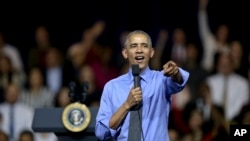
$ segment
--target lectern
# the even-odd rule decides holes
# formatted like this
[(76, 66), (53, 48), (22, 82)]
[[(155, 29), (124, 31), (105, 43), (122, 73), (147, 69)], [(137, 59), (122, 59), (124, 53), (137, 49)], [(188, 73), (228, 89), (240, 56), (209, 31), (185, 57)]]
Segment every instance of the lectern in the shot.
[[(66, 107), (64, 108), (39, 108), (35, 109), (34, 117), (33, 120), (32, 124), (32, 128), (34, 132), (53, 132), (58, 137), (59, 141), (98, 141), (98, 140), (95, 135), (94, 131), (95, 127), (95, 120), (98, 109), (97, 107), (88, 107), (88, 113), (91, 113), (86, 116), (86, 113), (84, 116), (84, 110), (82, 116), (78, 116), (80, 114), (75, 114), (71, 117), (71, 113), (72, 113), (76, 113), (72, 111), (77, 111), (79, 108), (67, 110), (67, 111), (71, 112), (70, 114), (66, 114), (66, 117), (65, 114), (65, 109), (67, 109), (70, 107)], [(71, 130), (66, 126), (63, 120), (64, 119), (66, 118), (69, 122), (70, 123), (81, 123), (79, 122), (75, 122), (75, 120), (80, 119), (77, 117), (81, 117), (79, 118), (82, 119), (84, 124), (84, 120), (89, 119), (88, 125), (84, 127), (84, 130), (80, 131), (75, 131), (71, 131), (74, 130), (74, 125)], [(77, 104), (81, 103), (85, 106), (83, 103), (86, 97), (86, 90), (85, 86), (83, 90), (82, 96), (76, 95), (75, 91), (75, 87), (76, 86), (71, 84), (69, 96), (71, 97), (72, 103), (72, 104), (77, 103)], [(78, 128), (78, 126), (75, 127)]]
[(95, 123), (95, 119), (98, 109), (99, 108), (93, 107), (89, 107), (89, 109), (91, 113), (91, 117), (92, 117), (88, 127), (83, 131), (81, 132), (72, 132), (67, 130), (64, 126), (61, 119), (62, 114), (64, 109), (62, 108), (44, 108), (36, 109), (32, 125), (32, 129), (36, 132), (54, 132), (57, 137), (58, 137), (59, 141), (98, 141), (94, 133)]

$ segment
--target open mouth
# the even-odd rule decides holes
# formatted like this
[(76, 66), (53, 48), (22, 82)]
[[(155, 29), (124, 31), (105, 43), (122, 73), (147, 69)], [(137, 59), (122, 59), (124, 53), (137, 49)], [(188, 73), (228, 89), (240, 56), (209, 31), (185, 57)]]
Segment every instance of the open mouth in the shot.
[(143, 56), (137, 56), (136, 55), (135, 60), (137, 63), (142, 63), (145, 57)]

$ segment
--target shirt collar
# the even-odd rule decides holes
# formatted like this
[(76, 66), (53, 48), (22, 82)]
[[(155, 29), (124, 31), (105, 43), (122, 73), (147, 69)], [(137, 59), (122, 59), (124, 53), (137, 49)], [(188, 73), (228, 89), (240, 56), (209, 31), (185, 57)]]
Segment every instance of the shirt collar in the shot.
[[(150, 75), (151, 73), (150, 72), (151, 70), (148, 65), (140, 74), (140, 76), (142, 79), (143, 80), (147, 83), (148, 81), (149, 83)], [(128, 73), (127, 74), (130, 82), (132, 82), (134, 78), (133, 79), (132, 69), (130, 66)]]

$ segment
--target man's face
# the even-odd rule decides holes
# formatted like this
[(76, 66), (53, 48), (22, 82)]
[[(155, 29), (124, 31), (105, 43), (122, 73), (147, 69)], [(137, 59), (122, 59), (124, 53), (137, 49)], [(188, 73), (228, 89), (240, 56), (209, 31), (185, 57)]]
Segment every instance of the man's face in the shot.
[(19, 91), (17, 87), (18, 86), (12, 85), (8, 86), (7, 85), (6, 92), (6, 101), (11, 104), (13, 104), (17, 102), (18, 100), (19, 95)]
[(230, 74), (233, 70), (232, 65), (232, 64), (229, 57), (225, 55), (221, 55), (223, 56), (220, 56), (218, 62), (219, 60), (217, 68), (219, 73), (226, 75)]
[(147, 38), (144, 34), (134, 34), (133, 36), (132, 34), (128, 40), (128, 43), (126, 47), (125, 46), (122, 52), (123, 56), (123, 57), (129, 61), (130, 65), (135, 64), (139, 64), (139, 66), (141, 70), (145, 69), (148, 65), (150, 58), (152, 58), (154, 54), (154, 49), (151, 47)]
[(229, 32), (228, 29), (229, 28), (225, 25), (220, 25), (217, 32), (217, 36), (218, 40), (223, 41), (223, 42), (227, 40)]

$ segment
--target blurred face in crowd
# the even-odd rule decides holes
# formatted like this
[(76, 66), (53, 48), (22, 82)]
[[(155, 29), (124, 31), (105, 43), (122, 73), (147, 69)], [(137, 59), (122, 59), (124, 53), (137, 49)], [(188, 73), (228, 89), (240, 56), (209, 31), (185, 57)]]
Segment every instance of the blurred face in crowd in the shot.
[(83, 66), (81, 67), (80, 76), (79, 78), (81, 83), (86, 82), (90, 83), (94, 83), (95, 75), (94, 77), (93, 69), (89, 66), (85, 65), (87, 66)]
[(27, 135), (23, 135), (20, 139), (19, 141), (33, 141), (31, 137)]
[(102, 54), (100, 55), (101, 61), (103, 65), (109, 65), (110, 62), (112, 58), (113, 51), (111, 46), (104, 46), (102, 50)]
[(79, 79), (80, 79), (80, 83), (82, 83), (87, 82), (88, 84), (88, 88), (87, 93), (92, 93), (95, 89), (95, 75), (92, 68), (90, 66), (86, 65), (85, 65), (81, 67)]
[(223, 55), (220, 55), (218, 60), (217, 69), (218, 73), (220, 73), (224, 75), (229, 75), (233, 70), (232, 62), (230, 56), (226, 54), (221, 54)]
[(178, 133), (177, 131), (173, 129), (169, 129), (168, 133), (169, 135), (170, 141), (178, 141), (178, 136), (179, 138)]
[(69, 103), (70, 105), (71, 100), (70, 102), (70, 98), (68, 94), (69, 94), (69, 89), (66, 87), (64, 87), (60, 90), (58, 98), (58, 102), (60, 107), (66, 107)]
[(226, 42), (228, 37), (229, 31), (227, 26), (223, 24), (224, 25), (220, 25), (218, 28), (217, 33), (217, 39), (222, 42)]
[(193, 110), (191, 114), (191, 116), (189, 120), (189, 125), (192, 130), (195, 130), (200, 129), (203, 123), (203, 118), (201, 113), (197, 110)]
[(191, 43), (187, 45), (187, 51), (186, 49), (187, 53), (186, 56), (187, 54), (187, 59), (189, 60), (196, 61), (196, 60), (198, 57), (198, 51), (195, 45)]
[(56, 66), (60, 65), (61, 58), (60, 54), (58, 50), (53, 48), (54, 49), (49, 49), (46, 55), (46, 66), (50, 68), (51, 67), (58, 67)]
[(0, 141), (8, 141), (8, 137), (7, 134), (2, 131), (0, 131)]
[(212, 102), (211, 97), (211, 93), (210, 88), (207, 83), (202, 83), (199, 88), (199, 96), (201, 96), (202, 100), (207, 104), (211, 104)]
[(241, 60), (242, 56), (243, 56), (243, 52), (241, 43), (238, 41), (233, 41), (230, 45), (230, 53), (232, 57), (232, 59), (234, 59), (236, 61)]
[(37, 44), (42, 47), (48, 45), (49, 41), (49, 37), (47, 29), (43, 26), (39, 26), (41, 27), (38, 27), (35, 34), (37, 35), (35, 35)]
[(78, 46), (74, 47), (70, 50), (70, 52), (69, 57), (71, 62), (72, 62), (74, 68), (79, 68), (84, 62), (84, 55), (82, 54), (85, 54), (82, 48)]
[(131, 34), (129, 34), (125, 42), (125, 44), (122, 53), (124, 58), (129, 60), (130, 65), (135, 64), (139, 64), (139, 68), (142, 70), (146, 68), (148, 65), (150, 58), (152, 58), (154, 54), (154, 50), (152, 47), (151, 39), (150, 38), (147, 34), (139, 32), (134, 32)]
[(28, 131), (20, 134), (19, 141), (34, 141), (34, 137), (32, 133)]
[(30, 77), (29, 75), (30, 79), (29, 77), (30, 86), (33, 88), (37, 88), (41, 86), (42, 86), (43, 82), (43, 79), (41, 70), (37, 68), (33, 68), (30, 72)]
[(18, 86), (14, 84), (11, 84), (7, 86), (6, 89), (6, 97), (5, 98), (8, 103), (13, 104), (17, 102), (19, 97), (19, 90)]
[(243, 117), (242, 124), (246, 125), (250, 125), (250, 111), (249, 111), (245, 113)]
[(182, 136), (184, 137), (181, 137), (180, 141), (194, 141), (194, 139), (195, 139), (193, 134), (191, 133), (187, 133)]
[(5, 56), (0, 56), (0, 72), (2, 73), (6, 73), (10, 72), (11, 68), (11, 62), (9, 58)]
[(184, 31), (180, 28), (179, 28), (175, 29), (175, 30), (173, 34), (173, 39), (174, 43), (183, 45), (184, 44), (185, 44), (186, 39)]

